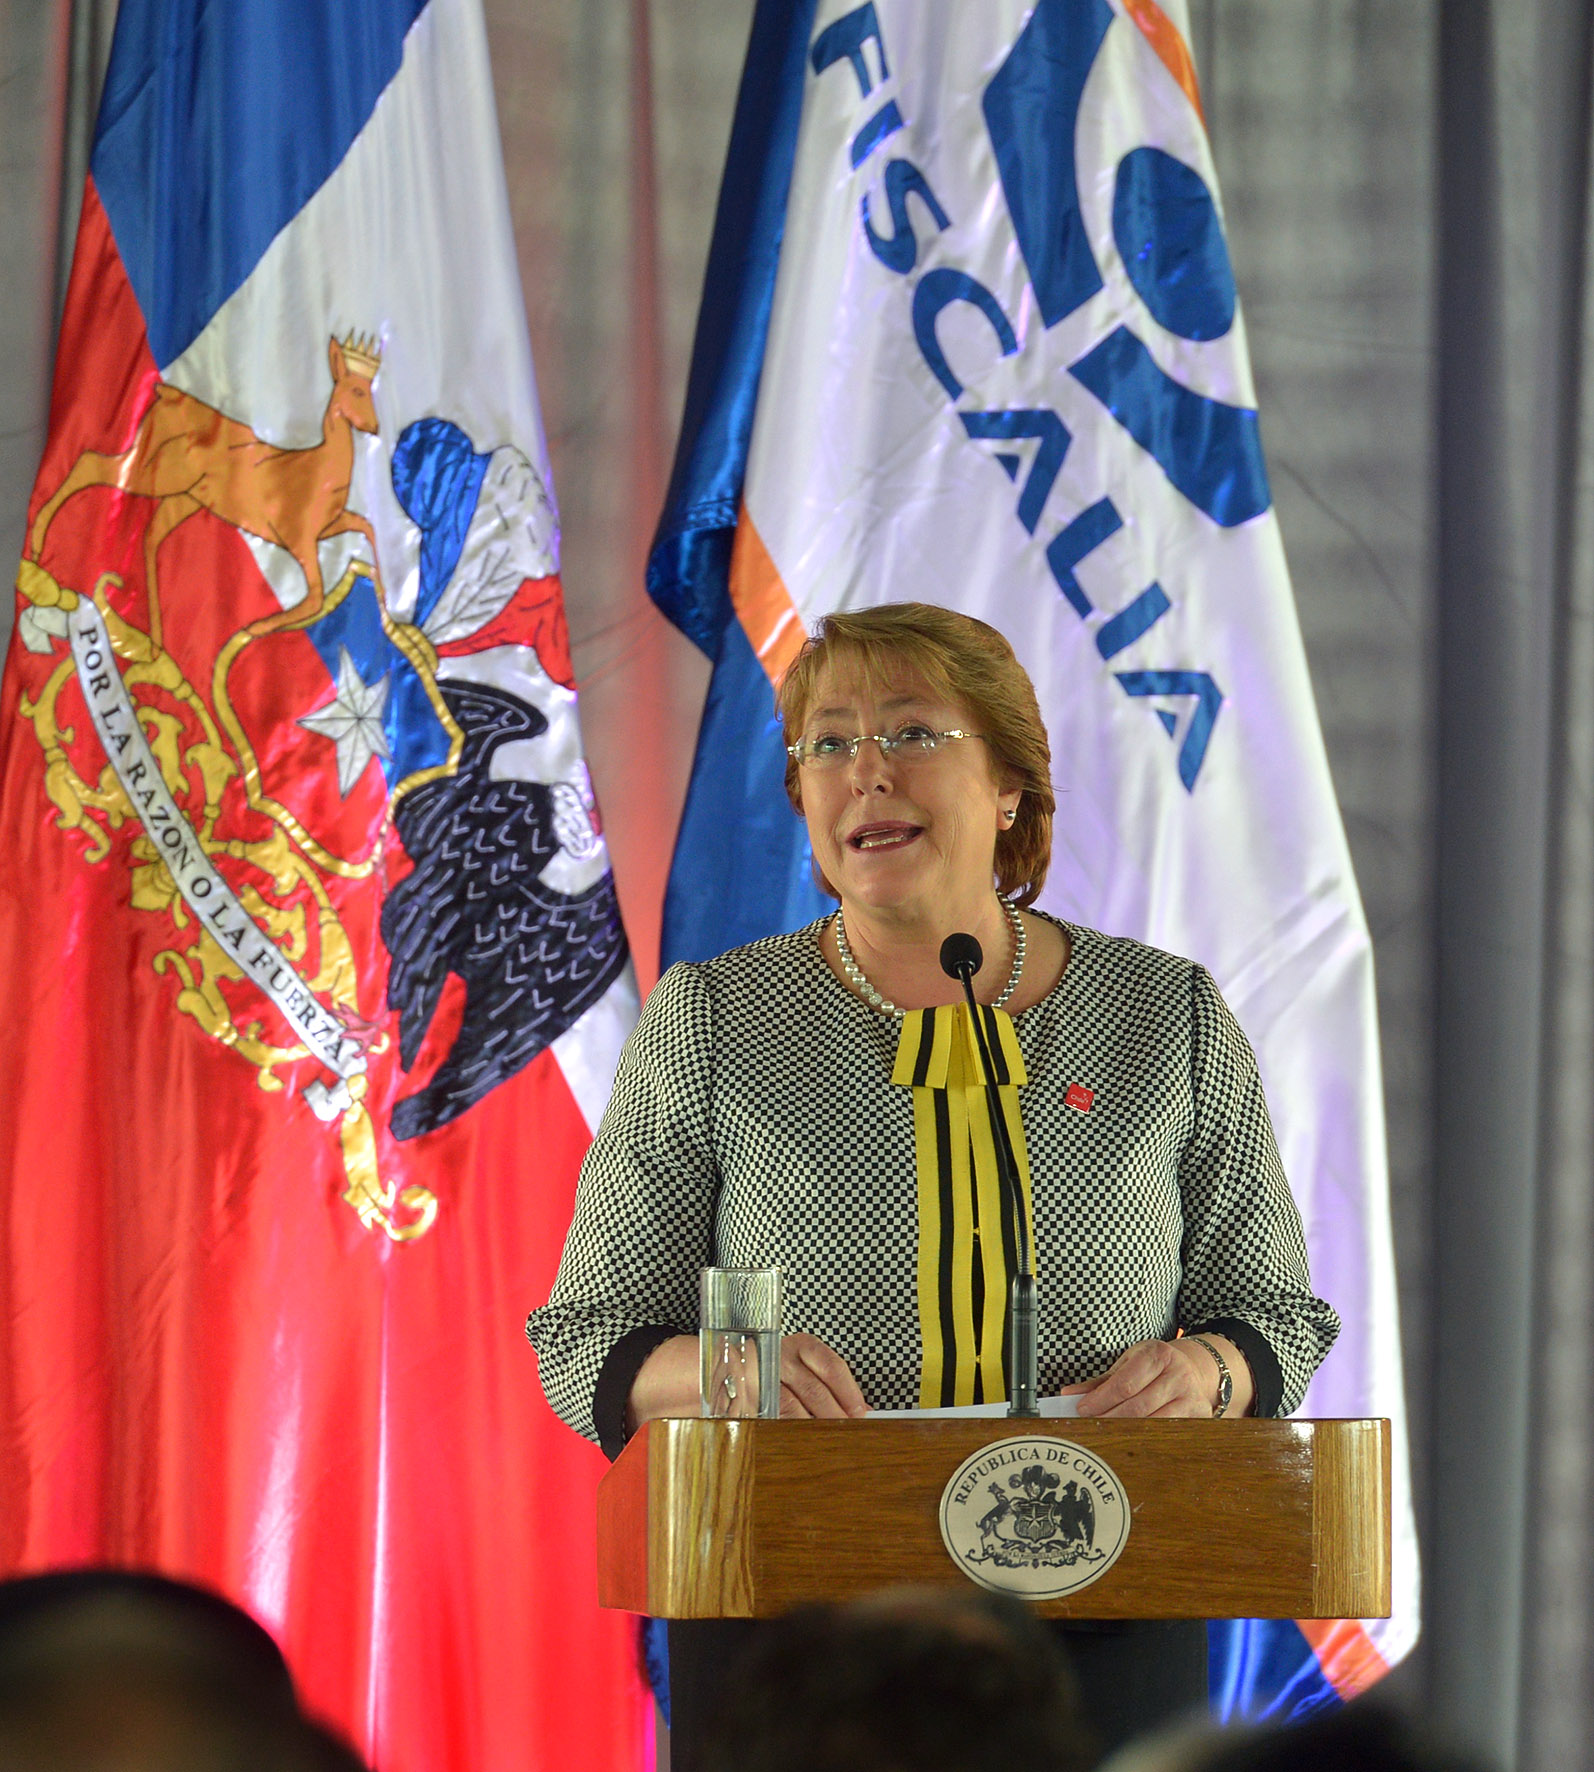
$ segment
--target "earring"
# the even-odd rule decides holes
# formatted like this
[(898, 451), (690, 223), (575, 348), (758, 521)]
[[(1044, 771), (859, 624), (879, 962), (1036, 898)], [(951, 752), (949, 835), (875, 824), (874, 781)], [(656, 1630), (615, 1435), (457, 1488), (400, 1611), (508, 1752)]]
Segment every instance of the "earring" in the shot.
[(1016, 808), (1007, 809), (1005, 816), (1009, 826), (1015, 821), (1017, 810)]

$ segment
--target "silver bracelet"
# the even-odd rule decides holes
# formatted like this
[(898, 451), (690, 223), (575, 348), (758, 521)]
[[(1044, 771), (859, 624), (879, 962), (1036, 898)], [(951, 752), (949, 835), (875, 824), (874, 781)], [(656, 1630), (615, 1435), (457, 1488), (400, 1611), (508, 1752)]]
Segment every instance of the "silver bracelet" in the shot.
[(1219, 1372), (1218, 1399), (1213, 1412), (1213, 1419), (1222, 1418), (1231, 1404), (1233, 1393), (1233, 1382), (1230, 1368), (1217, 1346), (1204, 1335), (1197, 1334), (1186, 1337), (1203, 1346), (1215, 1360)]

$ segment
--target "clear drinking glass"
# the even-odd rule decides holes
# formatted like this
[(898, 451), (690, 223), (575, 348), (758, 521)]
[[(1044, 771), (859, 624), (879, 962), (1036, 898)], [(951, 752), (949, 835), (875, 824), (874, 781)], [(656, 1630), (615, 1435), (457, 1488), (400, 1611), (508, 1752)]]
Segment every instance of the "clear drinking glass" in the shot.
[(700, 1271), (700, 1363), (702, 1415), (706, 1417), (776, 1419), (780, 1412), (780, 1344), (783, 1309), (783, 1274), (781, 1268), (708, 1268)]

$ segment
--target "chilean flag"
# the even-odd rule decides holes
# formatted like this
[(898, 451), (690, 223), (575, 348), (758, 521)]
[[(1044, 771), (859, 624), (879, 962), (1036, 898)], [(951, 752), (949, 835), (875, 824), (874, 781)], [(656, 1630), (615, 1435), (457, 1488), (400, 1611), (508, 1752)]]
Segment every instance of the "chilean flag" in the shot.
[(596, 1608), (593, 1520), (600, 1456), (557, 1424), (542, 1399), (520, 1324), (552, 1282), (582, 1157), (636, 1004), (600, 818), (583, 758), (560, 579), (558, 522), (518, 285), (479, 0), (122, 0), (93, 153), (0, 706), (0, 960), (11, 1016), (0, 1071), (0, 1573), (96, 1562), (159, 1570), (227, 1593), (279, 1636), (307, 1701), (386, 1772), (635, 1766), (649, 1726), (628, 1620)]
[(695, 959), (821, 915), (802, 824), (789, 813), (773, 684), (822, 614), (912, 598), (962, 609), (1001, 629), (1034, 680), (1051, 738), (1059, 811), (1044, 909), (1202, 961), (1212, 971), (1252, 1042), (1310, 1245), (1314, 1284), (1341, 1312), (1344, 1333), (1307, 1394), (1305, 1415), (1391, 1417), (1395, 1444), (1394, 1617), (1367, 1621), (1254, 1621), (1212, 1626), (1212, 1697), (1219, 1713), (1294, 1715), (1366, 1688), (1412, 1647), (1418, 1628), (1418, 1568), (1409, 1492), (1370, 941), (1327, 766), (1265, 464), (1245, 336), (1182, 0), (1000, 0), (937, 8), (903, 0), (760, 0), (727, 161), (674, 477), (648, 570), (652, 595), (714, 664), (665, 910), (663, 960)]

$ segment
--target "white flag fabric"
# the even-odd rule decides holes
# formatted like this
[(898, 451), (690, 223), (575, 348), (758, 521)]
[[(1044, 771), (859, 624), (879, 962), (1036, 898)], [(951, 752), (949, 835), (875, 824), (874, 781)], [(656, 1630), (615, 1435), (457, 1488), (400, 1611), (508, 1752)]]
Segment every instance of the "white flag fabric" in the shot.
[(1006, 633), (1035, 683), (1051, 737), (1059, 811), (1044, 909), (1196, 959), (1210, 968), (1255, 1048), (1284, 1159), (1308, 1232), (1314, 1285), (1341, 1312), (1345, 1331), (1308, 1393), (1305, 1415), (1391, 1417), (1395, 1433), (1395, 1616), (1385, 1621), (1214, 1627), (1214, 1697), (1222, 1711), (1300, 1710), (1363, 1689), (1409, 1650), (1417, 1634), (1418, 1572), (1410, 1509), (1371, 948), (1324, 751), (1264, 462), (1246, 341), (1181, 4), (1133, 0), (983, 0), (977, 7), (813, 0), (759, 7), (726, 177), (676, 478), (649, 572), (654, 595), (716, 662), (666, 913), (666, 959), (696, 957), (818, 914), (802, 834), (785, 807), (770, 688), (819, 616), (890, 601), (925, 600), (974, 613)]

